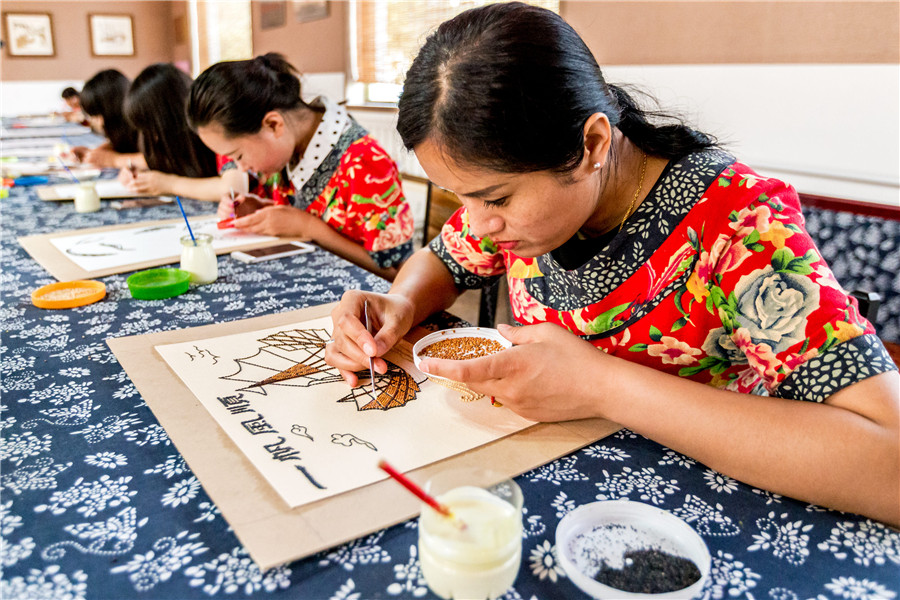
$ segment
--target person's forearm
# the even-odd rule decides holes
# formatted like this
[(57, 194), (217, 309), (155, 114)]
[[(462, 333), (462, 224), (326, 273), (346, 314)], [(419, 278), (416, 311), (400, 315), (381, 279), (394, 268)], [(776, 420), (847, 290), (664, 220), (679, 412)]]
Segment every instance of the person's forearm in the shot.
[(146, 165), (145, 159), (141, 153), (114, 153), (112, 157), (112, 163), (110, 166), (121, 169), (124, 168), (129, 168), (133, 165), (138, 168)]
[(229, 190), (227, 183), (220, 177), (195, 178), (169, 174), (164, 174), (164, 187), (166, 193), (205, 201), (219, 201)]
[(419, 250), (410, 257), (400, 270), (390, 290), (391, 294), (402, 295), (410, 301), (414, 309), (413, 325), (416, 325), (431, 315), (448, 308), (453, 304), (460, 294), (451, 274), (444, 264), (427, 247)]
[(727, 392), (659, 372), (637, 364), (621, 361), (615, 370), (605, 370), (614, 377), (616, 395), (599, 400), (605, 417), (700, 461), (719, 472), (758, 487), (832, 508), (859, 513), (900, 526), (900, 445), (898, 441), (898, 415), (895, 400), (898, 379), (896, 371), (867, 379), (833, 396), (839, 405), (842, 392), (883, 399), (865, 403), (868, 411), (864, 416), (840, 406)]

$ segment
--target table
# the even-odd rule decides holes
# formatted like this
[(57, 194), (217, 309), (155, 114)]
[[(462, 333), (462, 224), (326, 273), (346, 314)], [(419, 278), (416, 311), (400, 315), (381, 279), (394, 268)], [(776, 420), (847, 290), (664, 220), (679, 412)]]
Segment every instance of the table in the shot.
[[(3, 203), (0, 239), (2, 395), (0, 461), (0, 536), (2, 540), (1, 598), (179, 599), (217, 597), (357, 600), (375, 598), (434, 598), (421, 576), (416, 550), (416, 519), (264, 573), (252, 562), (103, 341), (107, 338), (196, 326), (338, 301), (344, 289), (387, 290), (387, 282), (325, 251), (251, 266), (220, 256), (218, 281), (165, 301), (136, 301), (128, 293), (124, 274), (104, 278), (109, 296), (99, 303), (65, 311), (45, 311), (30, 305), (30, 291), (54, 280), (16, 244), (17, 236), (179, 216), (174, 206), (78, 214), (69, 203), (41, 202), (30, 188), (13, 188)], [(713, 558), (712, 575), (703, 598), (751, 598), (772, 600), (897, 598), (900, 591), (900, 533), (872, 520), (827, 510), (748, 486), (625, 429), (614, 435), (516, 478), (525, 496), (523, 559), (517, 582), (505, 599), (587, 598), (561, 573), (553, 536), (559, 519), (577, 506), (600, 499), (629, 499), (665, 508), (687, 521), (703, 536)], [(184, 209), (191, 215), (211, 212), (212, 204), (187, 200)]]

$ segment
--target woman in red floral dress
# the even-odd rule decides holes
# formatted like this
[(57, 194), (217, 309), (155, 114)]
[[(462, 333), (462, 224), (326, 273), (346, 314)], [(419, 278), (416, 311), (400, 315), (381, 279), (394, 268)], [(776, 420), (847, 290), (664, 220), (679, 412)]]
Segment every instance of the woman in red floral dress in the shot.
[(193, 127), (205, 144), (218, 154), (232, 158), (222, 167), (223, 171), (233, 167), (260, 174), (253, 187), (255, 194), (239, 194), (234, 204), (228, 195), (219, 203), (220, 218), (233, 218), (233, 226), (258, 234), (303, 237), (392, 281), (399, 266), (412, 252), (413, 221), (411, 210), (404, 197), (396, 164), (374, 139), (340, 107), (321, 97), (307, 103), (300, 98), (300, 83), (291, 66), (278, 54), (268, 54), (252, 60), (221, 62), (204, 71), (193, 84), (187, 110)]
[[(677, 122), (652, 123), (626, 92), (606, 82), (585, 43), (556, 13), (518, 3), (504, 3), (468, 11), (443, 24), (427, 41), (407, 74), (399, 115), (399, 132), (435, 184), (455, 192), (463, 204), (432, 242), (406, 262), (388, 295), (348, 292), (333, 314), (335, 333), (325, 357), (351, 383), (370, 356), (384, 373), (383, 353), (421, 319), (450, 306), (463, 288), (477, 288), (502, 275), (508, 279), (511, 309), (521, 327), (499, 326), (514, 347), (496, 355), (465, 361), (425, 360), (422, 370), (467, 384), (528, 419), (547, 422), (601, 416), (697, 459), (719, 472), (784, 495), (900, 525), (900, 443), (897, 369), (854, 300), (837, 283), (806, 231), (796, 192), (782, 181), (761, 177), (721, 149), (709, 137)], [(364, 299), (382, 328), (372, 337), (360, 323)]]

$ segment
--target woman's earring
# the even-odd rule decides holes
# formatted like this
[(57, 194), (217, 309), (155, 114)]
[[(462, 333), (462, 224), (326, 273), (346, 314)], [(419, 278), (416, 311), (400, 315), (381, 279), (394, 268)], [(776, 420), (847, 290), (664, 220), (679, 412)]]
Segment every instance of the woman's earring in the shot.
[(596, 162), (592, 165), (594, 169), (598, 169), (602, 166), (600, 162)]

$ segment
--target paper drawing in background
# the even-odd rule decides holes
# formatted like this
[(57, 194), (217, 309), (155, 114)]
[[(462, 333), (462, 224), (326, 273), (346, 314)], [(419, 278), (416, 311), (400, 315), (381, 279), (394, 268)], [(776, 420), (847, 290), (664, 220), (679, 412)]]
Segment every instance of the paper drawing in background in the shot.
[(389, 370), (385, 375), (376, 373), (374, 398), (367, 370), (360, 373), (359, 386), (350, 389), (335, 369), (324, 362), (324, 347), (331, 334), (331, 319), (327, 317), (271, 329), (154, 347), (159, 354), (198, 399), (225, 432), (291, 508), (383, 480), (386, 476), (377, 466), (378, 456), (388, 458), (399, 470), (409, 470), (464, 452), (533, 425), (506, 409), (491, 407), (489, 402), (460, 403), (459, 393), (428, 381), (408, 357), (408, 345), (388, 353)]
[[(184, 221), (172, 222), (103, 231), (50, 238), (49, 242), (79, 267), (87, 271), (94, 271), (160, 259), (181, 253), (181, 237), (189, 235)], [(241, 232), (235, 229), (221, 230), (216, 227), (217, 219), (213, 217), (191, 220), (191, 227), (195, 235), (205, 233), (213, 236), (212, 248), (217, 252), (252, 243), (274, 241), (278, 238)]]

